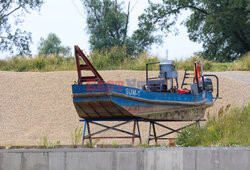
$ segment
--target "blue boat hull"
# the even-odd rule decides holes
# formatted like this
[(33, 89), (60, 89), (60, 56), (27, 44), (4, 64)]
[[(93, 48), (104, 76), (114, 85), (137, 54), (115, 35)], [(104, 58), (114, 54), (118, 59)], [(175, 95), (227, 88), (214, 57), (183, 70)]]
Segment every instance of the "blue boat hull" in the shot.
[(88, 119), (108, 119), (127, 118), (131, 118), (138, 117), (151, 120), (180, 120), (185, 121), (202, 119), (204, 116), (206, 108), (212, 106), (213, 102), (213, 98), (211, 93), (205, 92), (199, 95), (183, 94), (170, 93), (150, 92), (134, 88), (109, 84), (93, 84), (91, 85), (72, 85), (73, 98), (73, 102), (75, 106), (77, 112), (81, 118)]

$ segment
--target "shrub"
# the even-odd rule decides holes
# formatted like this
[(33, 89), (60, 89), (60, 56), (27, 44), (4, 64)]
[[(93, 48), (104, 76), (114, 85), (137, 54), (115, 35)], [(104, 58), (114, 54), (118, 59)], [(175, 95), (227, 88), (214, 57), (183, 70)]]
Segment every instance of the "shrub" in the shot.
[(109, 50), (105, 48), (101, 50), (95, 50), (91, 53), (89, 57), (91, 62), (96, 68), (96, 69), (107, 70), (121, 69), (136, 70), (145, 70), (146, 66), (146, 63), (160, 61), (155, 57), (150, 56), (146, 53), (142, 53), (138, 55), (131, 55), (133, 56), (128, 55), (126, 46), (121, 47), (115, 46)]
[[(104, 48), (101, 50), (96, 50), (92, 51), (88, 57), (93, 65), (98, 70), (117, 70), (121, 69), (125, 70), (145, 70), (146, 66), (146, 63), (155, 62), (159, 61), (156, 56), (151, 56), (147, 53), (141, 53), (137, 55), (128, 55), (126, 46), (120, 47), (115, 46), (109, 50)], [(4, 60), (0, 60), (0, 70), (7, 71), (17, 71), (21, 72), (26, 71), (53, 71), (72, 70), (76, 70), (75, 57), (59, 57), (56, 55), (50, 55), (48, 56), (37, 56), (33, 58), (22, 56), (15, 56), (11, 58)], [(193, 71), (194, 67), (194, 62), (202, 60), (203, 64), (204, 71), (232, 71), (236, 70), (245, 71), (250, 71), (250, 53), (248, 53), (239, 60), (231, 63), (220, 63), (208, 61), (203, 59), (197, 55), (184, 60), (176, 60), (174, 63), (176, 70), (189, 70)], [(149, 70), (157, 70), (160, 68), (156, 65), (150, 65)]]
[(187, 128), (180, 133), (176, 142), (177, 145), (185, 147), (190, 146), (250, 146), (250, 101), (248, 106), (241, 108), (235, 107), (227, 111), (223, 109), (220, 109), (219, 117), (217, 118), (214, 117), (209, 120), (208, 121), (205, 126), (200, 128), (192, 127)]

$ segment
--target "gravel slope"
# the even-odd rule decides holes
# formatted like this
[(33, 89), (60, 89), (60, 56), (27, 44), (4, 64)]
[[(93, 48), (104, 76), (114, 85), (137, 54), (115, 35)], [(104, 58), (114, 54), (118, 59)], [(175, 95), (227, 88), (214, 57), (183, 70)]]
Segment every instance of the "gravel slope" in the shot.
[[(79, 119), (72, 102), (71, 91), (71, 86), (77, 78), (77, 75), (75, 71), (60, 72), (7, 72), (0, 71), (0, 135), (0, 145), (38, 145), (43, 143), (43, 136), (47, 137), (51, 144), (55, 144), (59, 139), (62, 144), (72, 144), (71, 134), (74, 130), (74, 128), (83, 125), (78, 122)], [(217, 101), (213, 107), (209, 109), (210, 114), (215, 114), (219, 108), (228, 104), (235, 105), (246, 105), (250, 99), (250, 72), (224, 72), (220, 73), (216, 73), (220, 79), (220, 94), (223, 99)], [(137, 79), (137, 81), (141, 81), (145, 80), (145, 71), (126, 71), (120, 70), (118, 71), (100, 71), (100, 73), (107, 82), (107, 80), (116, 81), (123, 81), (124, 85), (128, 85), (126, 79)], [(143, 142), (145, 142), (148, 132), (148, 124), (141, 124), (141, 129), (143, 137)], [(180, 123), (167, 123), (176, 128), (180, 126)], [(117, 139), (117, 143), (129, 143), (130, 141)], [(112, 139), (99, 142), (100, 143), (111, 143), (115, 141)], [(132, 129), (131, 123), (126, 129)], [(108, 135), (114, 135), (113, 131), (108, 133)], [(152, 75), (157, 75), (157, 72), (151, 72)], [(180, 72), (180, 81), (183, 73), (184, 72)], [(99, 128), (93, 127), (92, 130), (95, 130)], [(163, 132), (160, 128), (158, 132)]]

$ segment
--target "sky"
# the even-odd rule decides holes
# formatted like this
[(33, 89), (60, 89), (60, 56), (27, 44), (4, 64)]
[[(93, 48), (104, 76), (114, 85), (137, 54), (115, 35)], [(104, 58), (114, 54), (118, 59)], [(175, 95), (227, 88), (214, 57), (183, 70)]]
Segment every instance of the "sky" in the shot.
[[(22, 18), (25, 21), (18, 26), (23, 30), (28, 31), (32, 33), (33, 44), (31, 44), (31, 49), (33, 55), (38, 53), (37, 48), (39, 44), (41, 37), (46, 38), (49, 33), (55, 33), (61, 40), (63, 46), (69, 46), (73, 49), (73, 45), (78, 45), (85, 53), (89, 54), (90, 50), (90, 46), (88, 42), (89, 36), (87, 32), (86, 17), (83, 6), (80, 0), (46, 0), (40, 11), (31, 11), (31, 13), (27, 14)], [(168, 59), (184, 59), (189, 57), (195, 52), (202, 50), (202, 44), (195, 43), (190, 41), (185, 26), (178, 24), (177, 27), (179, 30), (179, 35), (177, 36), (170, 34), (168, 36), (163, 38), (164, 42), (162, 45), (153, 45), (149, 52), (153, 55), (157, 55), (161, 59), (165, 59), (166, 55), (166, 49), (168, 52)], [(138, 27), (138, 16), (142, 14), (144, 10), (148, 5), (147, 0), (130, 0), (130, 6), (131, 8), (128, 34), (131, 35)], [(129, 1), (124, 1), (124, 8), (127, 9), (127, 5)], [(184, 18), (188, 15), (185, 13), (179, 18)], [(119, 3), (123, 0), (118, 0)]]

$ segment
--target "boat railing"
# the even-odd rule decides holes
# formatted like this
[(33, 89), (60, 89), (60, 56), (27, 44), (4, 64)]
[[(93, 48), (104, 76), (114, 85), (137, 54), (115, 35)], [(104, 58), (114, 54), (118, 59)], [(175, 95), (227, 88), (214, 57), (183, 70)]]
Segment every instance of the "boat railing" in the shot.
[(152, 78), (148, 78), (148, 69), (149, 65), (158, 64), (161, 62), (153, 62), (151, 63), (147, 63), (146, 66), (146, 85), (148, 85), (148, 80)]
[(216, 92), (216, 97), (213, 97), (214, 101), (214, 103), (217, 99), (221, 99), (221, 97), (219, 97), (219, 80), (217, 76), (212, 74), (205, 74), (207, 75), (203, 75), (203, 77), (215, 77), (216, 79), (216, 87), (217, 85)]

